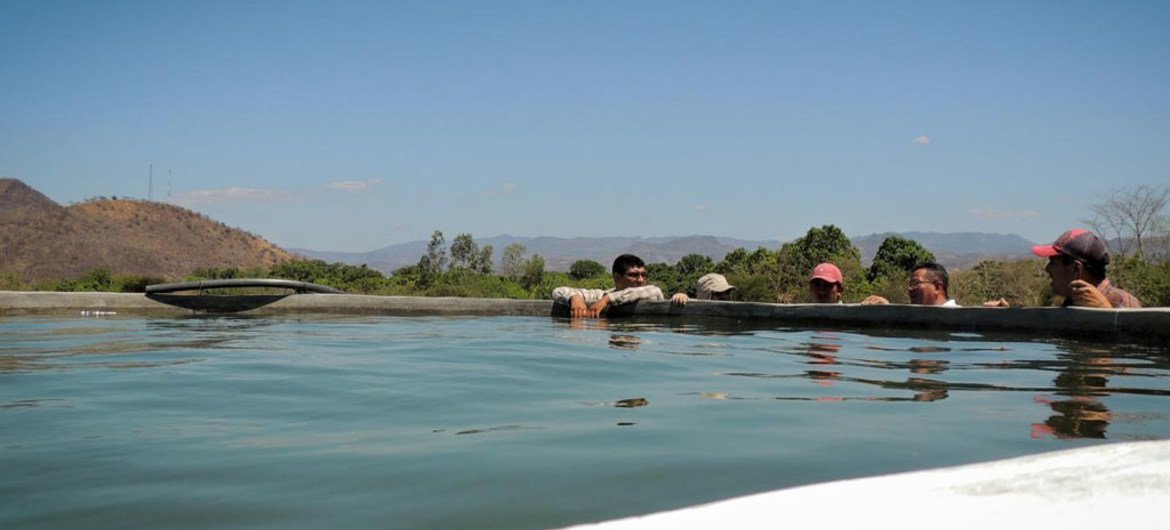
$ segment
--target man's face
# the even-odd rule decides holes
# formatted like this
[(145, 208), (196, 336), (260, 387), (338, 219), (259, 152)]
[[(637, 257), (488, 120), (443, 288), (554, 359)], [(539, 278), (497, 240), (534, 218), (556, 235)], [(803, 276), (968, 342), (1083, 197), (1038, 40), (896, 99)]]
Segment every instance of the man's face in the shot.
[(1054, 294), (1066, 297), (1071, 295), (1070, 283), (1074, 280), (1078, 279), (1079, 273), (1076, 260), (1066, 259), (1063, 255), (1048, 257), (1048, 262), (1044, 270), (1049, 275)]
[(908, 295), (912, 304), (923, 305), (936, 305), (939, 303), (938, 298), (941, 291), (941, 282), (931, 279), (931, 274), (925, 269), (918, 269), (913, 272), (908, 283), (907, 290)]
[(729, 301), (733, 300), (733, 295), (734, 289), (730, 289), (720, 292), (711, 292), (709, 300), (725, 301)]
[(839, 302), (842, 294), (841, 284), (830, 282), (820, 278), (815, 278), (810, 281), (810, 293), (815, 303), (835, 303)]
[(645, 267), (632, 267), (624, 273), (613, 273), (615, 287), (619, 290), (631, 287), (643, 286), (647, 284), (648, 277)]

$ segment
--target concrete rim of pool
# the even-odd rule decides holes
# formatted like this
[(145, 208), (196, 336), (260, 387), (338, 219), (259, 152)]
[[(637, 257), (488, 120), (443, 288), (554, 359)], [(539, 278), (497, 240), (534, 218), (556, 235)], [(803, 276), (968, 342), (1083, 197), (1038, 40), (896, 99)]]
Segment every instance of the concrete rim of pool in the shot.
[(822, 483), (755, 494), (671, 511), (570, 527), (574, 529), (618, 530), (625, 529), (729, 528), (747, 529), (813, 525), (828, 528), (1054, 528), (1077, 529), (1121, 528), (1161, 528), (1158, 514), (1170, 492), (1170, 441), (1147, 441), (1108, 444), (953, 467)]
[[(665, 301), (645, 301), (613, 308), (610, 315), (615, 318), (634, 317), (676, 318), (699, 317), (726, 318), (781, 326), (843, 328), (866, 330), (916, 330), (980, 332), (1039, 333), (1051, 337), (1072, 337), (1100, 341), (1130, 341), (1160, 344), (1170, 342), (1170, 308), (1129, 309), (1043, 308), (944, 308), (895, 304), (879, 305), (840, 304), (836, 305), (703, 301), (699, 300), (680, 307)], [(528, 300), (327, 294), (255, 295), (264, 298), (241, 315), (339, 314), (403, 316), (567, 316), (567, 309), (548, 300)], [(166, 304), (137, 293), (0, 291), (0, 316), (27, 315), (66, 315), (90, 312), (105, 314), (148, 316), (183, 316), (217, 311), (185, 309)]]

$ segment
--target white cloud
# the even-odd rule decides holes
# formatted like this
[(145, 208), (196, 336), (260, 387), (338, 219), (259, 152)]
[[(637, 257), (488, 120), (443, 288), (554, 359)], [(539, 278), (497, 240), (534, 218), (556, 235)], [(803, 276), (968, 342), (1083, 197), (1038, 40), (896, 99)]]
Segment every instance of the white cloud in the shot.
[(1038, 212), (1031, 210), (1016, 211), (1012, 210), (1004, 210), (993, 208), (969, 208), (968, 213), (980, 220), (987, 221), (994, 221), (1012, 219), (1022, 219), (1035, 218), (1039, 216)]
[(710, 206), (709, 206), (705, 204), (699, 204), (694, 206), (693, 205), (693, 210), (700, 212), (705, 212), (710, 210)]
[(379, 177), (374, 179), (370, 179), (358, 181), (336, 181), (328, 183), (324, 187), (328, 189), (334, 189), (352, 192), (366, 190), (382, 184), (383, 180)]
[(515, 192), (519, 189), (518, 185), (512, 182), (508, 182), (498, 187), (492, 189), (487, 192), (487, 195), (495, 197), (509, 195)]
[(923, 134), (916, 137), (912, 140), (912, 143), (920, 145), (926, 145), (931, 143), (931, 138), (927, 135)]
[(290, 192), (282, 190), (230, 187), (221, 189), (199, 190), (177, 194), (173, 202), (186, 205), (212, 205), (233, 202), (290, 202), (296, 200), (297, 196)]

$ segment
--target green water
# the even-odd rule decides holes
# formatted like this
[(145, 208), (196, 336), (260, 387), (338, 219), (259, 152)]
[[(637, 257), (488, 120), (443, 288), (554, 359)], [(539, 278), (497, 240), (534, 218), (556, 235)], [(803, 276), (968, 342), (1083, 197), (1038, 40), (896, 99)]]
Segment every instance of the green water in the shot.
[(373, 317), (135, 319), (117, 318), (9, 318), (0, 321), (0, 528), (280, 528), (545, 528), (644, 513), (814, 482), (980, 461), (1113, 441), (1170, 438), (1170, 354), (1150, 348), (972, 335), (876, 336), (846, 332), (743, 327), (727, 320), (590, 322), (518, 317), (446, 319)]

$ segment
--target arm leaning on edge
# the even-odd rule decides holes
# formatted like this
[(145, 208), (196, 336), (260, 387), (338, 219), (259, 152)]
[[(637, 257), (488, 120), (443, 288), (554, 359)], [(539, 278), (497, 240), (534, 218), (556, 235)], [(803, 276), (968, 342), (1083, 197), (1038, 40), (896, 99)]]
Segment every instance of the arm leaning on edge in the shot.
[(592, 304), (600, 300), (602, 296), (606, 294), (606, 291), (599, 289), (589, 289), (569, 287), (557, 287), (552, 293), (554, 302), (568, 306), (573, 295), (581, 295), (585, 304)]
[(612, 305), (619, 305), (640, 300), (663, 300), (664, 296), (660, 288), (653, 285), (643, 285), (645, 286), (631, 287), (618, 291), (608, 293), (609, 300)]
[(600, 300), (603, 296), (607, 295), (611, 305), (618, 305), (639, 300), (663, 300), (664, 296), (660, 288), (653, 285), (647, 285), (638, 287), (632, 287), (617, 291), (607, 291), (599, 289), (588, 289), (569, 287), (558, 287), (552, 292), (553, 299), (556, 303), (569, 305), (571, 298), (575, 295), (581, 295), (585, 304), (593, 304)]

